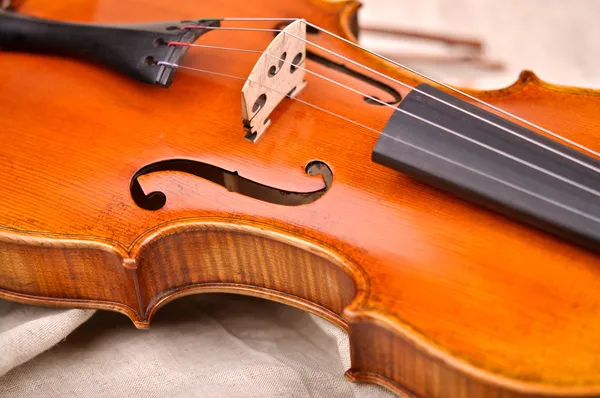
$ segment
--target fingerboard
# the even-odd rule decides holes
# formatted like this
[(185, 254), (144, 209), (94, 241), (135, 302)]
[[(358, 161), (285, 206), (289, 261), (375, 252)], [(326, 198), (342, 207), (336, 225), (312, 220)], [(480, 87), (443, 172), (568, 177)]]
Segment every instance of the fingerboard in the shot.
[(426, 84), (416, 87), (424, 93), (413, 90), (402, 102), (387, 124), (372, 153), (372, 160), (469, 201), (501, 213), (518, 221), (532, 225), (600, 253), (600, 164), (598, 160), (473, 105)]

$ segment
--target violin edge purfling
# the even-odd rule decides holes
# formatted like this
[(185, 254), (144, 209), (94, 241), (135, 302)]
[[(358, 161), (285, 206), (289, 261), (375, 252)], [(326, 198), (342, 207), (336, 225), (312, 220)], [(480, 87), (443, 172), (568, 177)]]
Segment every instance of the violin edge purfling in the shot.
[[(138, 329), (148, 329), (156, 312), (171, 301), (190, 294), (219, 293), (241, 294), (275, 301), (318, 315), (349, 333), (352, 365), (344, 374), (350, 381), (376, 383), (402, 396), (415, 397), (415, 390), (431, 388), (416, 374), (407, 378), (403, 366), (433, 370), (431, 377), (442, 378), (445, 388), (460, 386), (468, 376), (471, 390), (483, 394), (506, 394), (511, 397), (552, 397), (597, 396), (597, 390), (586, 386), (576, 387), (547, 386), (543, 383), (520, 382), (505, 376), (487, 372), (449, 353), (408, 324), (368, 308), (369, 280), (361, 266), (333, 248), (294, 233), (265, 225), (231, 219), (180, 220), (149, 232), (127, 250), (109, 242), (89, 241), (84, 238), (39, 236), (18, 233), (0, 234), (0, 251), (4, 256), (17, 258), (22, 256), (24, 251), (35, 257), (51, 260), (58, 273), (67, 273), (81, 284), (99, 284), (107, 297), (115, 297), (115, 290), (121, 290), (121, 302), (110, 299), (88, 298), (74, 299), (78, 290), (75, 285), (66, 297), (53, 297), (62, 286), (41, 286), (35, 272), (44, 272), (39, 268), (16, 267), (13, 276), (30, 288), (50, 289), (38, 295), (0, 289), (0, 298), (25, 304), (59, 307), (117, 311), (126, 315)], [(188, 244), (206, 248), (195, 262), (183, 261), (177, 252), (182, 240)], [(163, 281), (155, 278), (168, 272), (175, 276), (183, 268), (195, 276), (195, 280)], [(247, 245), (259, 248), (241, 260), (232, 247)], [(299, 261), (292, 277), (285, 261), (292, 254)], [(106, 267), (90, 274), (89, 267), (104, 260)], [(258, 268), (265, 271), (260, 280), (248, 277)], [(110, 278), (118, 275), (112, 282), (124, 282), (110, 285)], [(221, 258), (220, 263), (211, 262), (215, 258)]]

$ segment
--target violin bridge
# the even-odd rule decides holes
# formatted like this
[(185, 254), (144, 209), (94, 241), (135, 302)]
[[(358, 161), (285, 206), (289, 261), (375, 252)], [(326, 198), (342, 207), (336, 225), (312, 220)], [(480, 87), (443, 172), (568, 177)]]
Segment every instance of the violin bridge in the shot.
[(270, 124), (270, 114), (285, 97), (294, 97), (305, 87), (306, 83), (304, 79), (305, 73), (304, 67), (306, 56), (306, 42), (302, 40), (306, 38), (306, 25), (303, 21), (299, 20), (290, 24), (278, 34), (258, 60), (242, 89), (242, 116), (244, 129), (246, 133), (245, 138), (251, 142), (255, 142), (259, 139)]

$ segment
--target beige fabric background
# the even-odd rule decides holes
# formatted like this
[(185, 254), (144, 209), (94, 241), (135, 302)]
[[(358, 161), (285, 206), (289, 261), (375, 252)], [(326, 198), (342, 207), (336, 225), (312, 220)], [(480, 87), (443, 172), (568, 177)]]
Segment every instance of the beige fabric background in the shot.
[[(139, 397), (251, 397), (280, 396), (383, 397), (391, 395), (379, 387), (354, 385), (344, 380), (343, 373), (349, 366), (348, 338), (342, 331), (315, 317), (282, 305), (251, 298), (226, 295), (207, 295), (185, 298), (170, 304), (159, 312), (150, 331), (139, 331), (121, 314), (76, 310), (61, 310), (19, 305), (0, 301), (0, 397), (7, 397)], [(400, 22), (403, 27), (473, 35), (484, 39), (489, 57), (507, 62), (508, 68), (504, 73), (488, 75), (472, 81), (476, 87), (493, 88), (512, 83), (522, 68), (532, 69), (541, 77), (551, 82), (600, 88), (600, 25), (596, 20), (600, 12), (600, 0), (365, 0), (366, 6), (361, 13), (363, 21), (393, 25)], [(427, 65), (427, 72), (446, 81), (460, 82), (464, 75), (436, 65)]]
[(342, 375), (349, 366), (348, 337), (339, 329), (315, 316), (275, 303), (248, 297), (218, 294), (182, 298), (159, 311), (149, 331), (138, 331), (124, 315), (108, 312), (98, 312), (79, 310), (60, 311), (0, 302), (0, 351), (2, 358), (0, 373), (9, 372), (0, 377), (0, 397), (15, 397), (269, 397), (273, 396), (288, 397), (326, 396), (337, 397), (384, 397), (393, 395), (376, 386), (358, 386), (346, 381)]
[[(487, 74), (473, 81), (476, 88), (501, 88), (512, 83), (523, 69), (532, 70), (544, 80), (557, 84), (600, 88), (600, 27), (596, 20), (600, 14), (600, 1), (596, 0), (375, 0), (361, 0), (365, 5), (360, 13), (363, 23), (392, 26), (399, 23), (404, 28), (471, 36), (484, 40), (486, 53), (490, 58), (500, 60), (507, 64), (507, 68), (503, 73)], [(429, 74), (451, 82), (462, 82), (464, 76), (451, 68), (422, 65)], [(365, 36), (365, 44), (379, 44), (370, 42)]]

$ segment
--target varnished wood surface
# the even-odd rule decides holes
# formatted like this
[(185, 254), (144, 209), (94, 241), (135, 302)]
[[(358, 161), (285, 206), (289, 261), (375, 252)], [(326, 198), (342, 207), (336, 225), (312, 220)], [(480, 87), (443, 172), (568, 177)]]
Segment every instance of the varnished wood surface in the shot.
[[(348, 378), (371, 381), (424, 397), (517, 396), (600, 396), (600, 258), (590, 252), (447, 195), (370, 161), (376, 134), (296, 102), (284, 101), (272, 114), (270, 127), (257, 145), (245, 141), (241, 125), (240, 96), (242, 82), (180, 69), (169, 90), (137, 83), (98, 66), (51, 56), (0, 53), (0, 94), (0, 183), (0, 297), (29, 303), (110, 309), (125, 313), (140, 327), (147, 327), (154, 310), (177, 296), (205, 291), (233, 291), (273, 299), (313, 311), (350, 330), (353, 363)], [(348, 38), (357, 3), (300, 0), (292, 2), (222, 0), (218, 2), (137, 0), (81, 0), (57, 1), (29, 0), (19, 11), (42, 17), (79, 21), (122, 22), (187, 19), (219, 16), (300, 17)], [(599, 92), (553, 86), (525, 72), (516, 84), (504, 90), (474, 93), (480, 98), (599, 151), (600, 99)], [(331, 190), (312, 204), (292, 207), (270, 204), (236, 194), (202, 179), (170, 171), (140, 178), (144, 189), (165, 191), (168, 204), (154, 213), (137, 207), (129, 195), (129, 180), (136, 171), (148, 164), (169, 158), (190, 158), (230, 170), (260, 183), (295, 192), (318, 190), (323, 182), (304, 173), (305, 164), (317, 159), (328, 164), (335, 173)], [(308, 85), (298, 97), (381, 131), (392, 110), (368, 104), (358, 96), (308, 74)], [(246, 77), (256, 61), (257, 55), (191, 49), (183, 60), (185, 65)], [(415, 86), (419, 80), (350, 46), (320, 34), (309, 39)], [(204, 44), (264, 50), (274, 36), (268, 33), (210, 32), (199, 40)], [(355, 79), (308, 60), (306, 68), (383, 98), (387, 95)], [(273, 28), (271, 22), (251, 26)]]

